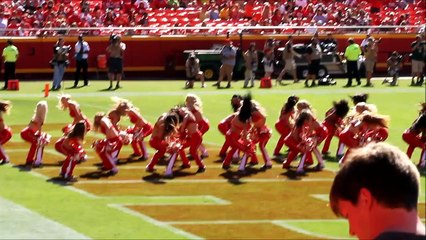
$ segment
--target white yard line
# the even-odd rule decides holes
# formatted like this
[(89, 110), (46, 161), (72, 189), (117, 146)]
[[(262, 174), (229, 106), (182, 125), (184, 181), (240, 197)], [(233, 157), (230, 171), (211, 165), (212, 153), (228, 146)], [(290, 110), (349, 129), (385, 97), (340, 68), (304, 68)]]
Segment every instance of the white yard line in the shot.
[[(242, 182), (260, 183), (283, 182), (332, 182), (334, 178), (309, 178), (297, 180), (293, 180), (284, 178), (280, 179), (274, 178), (260, 178), (256, 179), (242, 178), (240, 179), (231, 180), (225, 179), (159, 179), (159, 181), (163, 181), (169, 183), (183, 183), (188, 184), (193, 183), (197, 184), (206, 183), (225, 183), (234, 181), (235, 182), (239, 181)], [(132, 179), (127, 180), (80, 180), (74, 184), (124, 184), (145, 183), (149, 183), (149, 181), (140, 180)]]
[(24, 207), (7, 200), (0, 197), (0, 217), (0, 239), (90, 239), (90, 238), (70, 228), (30, 210)]
[(159, 221), (148, 216), (132, 210), (128, 208), (121, 204), (108, 204), (108, 206), (112, 207), (118, 210), (128, 214), (132, 215), (141, 219), (154, 225), (168, 230), (174, 233), (190, 239), (203, 239), (202, 237), (192, 234), (182, 230), (169, 225), (169, 224)]

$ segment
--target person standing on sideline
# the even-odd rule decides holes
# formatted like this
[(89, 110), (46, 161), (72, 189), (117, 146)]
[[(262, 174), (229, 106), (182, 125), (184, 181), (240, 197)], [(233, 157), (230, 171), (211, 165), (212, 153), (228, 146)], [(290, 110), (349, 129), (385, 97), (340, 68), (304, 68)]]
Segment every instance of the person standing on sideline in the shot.
[(199, 79), (201, 82), (201, 87), (205, 89), (204, 77), (204, 73), (200, 69), (199, 59), (196, 56), (194, 52), (191, 52), (188, 57), (185, 64), (186, 74), (187, 80), (185, 84), (185, 88), (193, 88), (195, 79)]
[(306, 49), (307, 55), (306, 55), (308, 62), (308, 75), (306, 80), (305, 81), (305, 86), (308, 87), (309, 85), (309, 79), (312, 79), (311, 87), (316, 86), (315, 80), (317, 77), (320, 65), (320, 63), (322, 55), (322, 51), (320, 45), (319, 46), (319, 41), (317, 37), (313, 37), (310, 44), (307, 47), (307, 51)]
[(121, 42), (121, 37), (117, 35), (112, 35), (111, 37), (110, 44), (107, 48), (106, 50), (109, 55), (108, 66), (108, 75), (110, 82), (109, 90), (110, 89), (112, 89), (113, 81), (117, 80), (116, 86), (115, 89), (121, 88), (120, 87), (120, 82), (122, 77), (123, 67), (123, 60), (124, 52), (126, 48), (125, 44)]
[(236, 61), (236, 50), (232, 45), (232, 41), (229, 39), (226, 40), (226, 44), (222, 49), (221, 54), (222, 58), (221, 63), (222, 61), (222, 65), (220, 68), (219, 77), (218, 81), (212, 86), (217, 86), (217, 88), (220, 88), (220, 83), (226, 75), (228, 82), (226, 88), (230, 88), (231, 86), (231, 82), (233, 73), (233, 69), (235, 65)]
[(300, 55), (294, 51), (293, 46), (293, 37), (294, 36), (290, 35), (286, 44), (285, 45), (284, 51), (282, 53), (282, 58), (284, 61), (284, 67), (280, 73), (276, 80), (276, 84), (282, 84), (282, 79), (285, 73), (289, 73), (293, 78), (295, 84), (299, 81), (297, 77), (296, 68), (295, 56), (300, 57)]
[(251, 82), (250, 87), (254, 87), (255, 73), (257, 69), (258, 65), (258, 56), (255, 42), (251, 42), (250, 45), (249, 49), (244, 53), (245, 67), (246, 67), (245, 74), (244, 88), (245, 88), (249, 87), (249, 82)]
[(3, 89), (7, 89), (8, 87), (8, 80), (11, 79), (15, 78), (15, 74), (16, 62), (19, 56), (19, 52), (17, 47), (13, 45), (12, 39), (8, 39), (10, 40), (7, 40), (7, 45), (3, 50), (3, 51), (2, 55), (4, 60), (4, 76), (5, 82), (4, 80), (5, 85), (4, 85)]
[(417, 35), (415, 41), (411, 43), (412, 53), (411, 51), (412, 67), (412, 78), (411, 85), (420, 85), (424, 82), (421, 81), (421, 76), (422, 76), (425, 63), (426, 53), (426, 42), (422, 37), (421, 35)]
[(331, 209), (336, 215), (347, 219), (349, 223), (349, 233), (361, 239), (374, 239), (378, 240), (391, 239), (426, 239), (425, 227), (418, 215), (418, 200), (420, 189), (420, 175), (415, 166), (403, 152), (396, 147), (386, 143), (372, 143), (364, 147), (353, 151), (335, 177), (331, 189), (329, 197)]
[(61, 84), (64, 75), (65, 69), (69, 64), (68, 58), (69, 52), (72, 48), (69, 46), (65, 46), (64, 44), (64, 40), (61, 36), (58, 40), (54, 46), (53, 50), (54, 54), (53, 59), (51, 63), (52, 64), (54, 69), (53, 82), (52, 90), (55, 91), (60, 89), (61, 88)]
[(85, 41), (84, 42), (83, 36), (81, 33), (78, 38), (78, 42), (75, 45), (75, 52), (76, 66), (75, 79), (74, 86), (72, 87), (76, 88), (78, 85), (81, 69), (83, 73), (84, 86), (88, 86), (88, 80), (87, 76), (88, 68), (88, 54), (90, 50), (89, 44)]
[(364, 86), (373, 86), (371, 82), (372, 75), (374, 71), (375, 65), (377, 60), (378, 48), (378, 44), (380, 40), (377, 41), (372, 38), (369, 38), (367, 44), (364, 48), (365, 65), (366, 77), (366, 85)]
[(360, 85), (361, 83), (358, 67), (358, 59), (362, 52), (360, 46), (354, 42), (353, 38), (349, 38), (348, 41), (349, 44), (345, 51), (344, 56), (346, 58), (347, 62), (347, 69), (348, 81), (345, 87), (350, 87), (352, 84), (352, 78), (355, 78), (357, 82), (357, 85)]

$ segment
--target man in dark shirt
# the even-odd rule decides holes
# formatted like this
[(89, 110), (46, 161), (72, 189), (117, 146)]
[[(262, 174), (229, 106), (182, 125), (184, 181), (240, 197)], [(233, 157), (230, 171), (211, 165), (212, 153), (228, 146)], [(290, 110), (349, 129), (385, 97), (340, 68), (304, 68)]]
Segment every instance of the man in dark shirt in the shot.
[(420, 190), (420, 176), (419, 172), (406, 154), (396, 147), (386, 143), (371, 143), (365, 147), (354, 150), (349, 156), (336, 175), (330, 191), (330, 206), (335, 214), (348, 220), (350, 234), (362, 239), (374, 239), (378, 240), (391, 239), (417, 240), (426, 238), (426, 232), (425, 227), (418, 215), (418, 198)]

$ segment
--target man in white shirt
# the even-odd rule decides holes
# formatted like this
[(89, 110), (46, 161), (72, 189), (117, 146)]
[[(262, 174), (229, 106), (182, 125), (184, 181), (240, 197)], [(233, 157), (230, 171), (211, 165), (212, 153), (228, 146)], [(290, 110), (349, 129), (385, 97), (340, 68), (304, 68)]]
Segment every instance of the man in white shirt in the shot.
[(87, 76), (88, 68), (88, 54), (90, 50), (89, 44), (85, 41), (83, 39), (83, 35), (79, 34), (78, 41), (75, 45), (75, 52), (76, 66), (75, 79), (74, 86), (72, 87), (76, 88), (78, 85), (81, 69), (83, 73), (84, 86), (88, 86), (89, 85)]

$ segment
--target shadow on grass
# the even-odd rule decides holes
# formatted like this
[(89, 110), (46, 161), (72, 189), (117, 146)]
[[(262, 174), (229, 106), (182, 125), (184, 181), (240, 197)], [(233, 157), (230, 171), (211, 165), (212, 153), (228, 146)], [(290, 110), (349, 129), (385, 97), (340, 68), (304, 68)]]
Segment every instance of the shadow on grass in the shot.
[(244, 177), (247, 177), (258, 174), (259, 173), (264, 172), (267, 170), (264, 168), (259, 168), (245, 167), (247, 168), (243, 171), (238, 171), (240, 170), (234, 171), (228, 170), (225, 172), (218, 175), (228, 180), (228, 182), (232, 184), (237, 185), (245, 184), (246, 182), (240, 180)]
[(81, 178), (94, 179), (108, 178), (114, 175), (109, 172), (98, 170), (96, 171), (89, 172), (81, 175), (80, 176)]
[(293, 180), (300, 180), (303, 178), (301, 177), (309, 176), (309, 173), (314, 172), (318, 172), (318, 171), (315, 167), (313, 168), (304, 168), (304, 172), (302, 173), (297, 173), (295, 167), (290, 167), (287, 171), (281, 174), (282, 175), (287, 177), (288, 179)]
[(66, 180), (63, 178), (59, 176), (55, 177), (53, 177), (49, 179), (46, 180), (46, 182), (50, 182), (57, 185), (64, 186), (69, 186), (73, 185), (76, 181), (70, 181)]
[(21, 171), (28, 172), (32, 170), (32, 167), (28, 165), (24, 164), (17, 164), (19, 165), (15, 165), (12, 167), (19, 169), (19, 171)]

